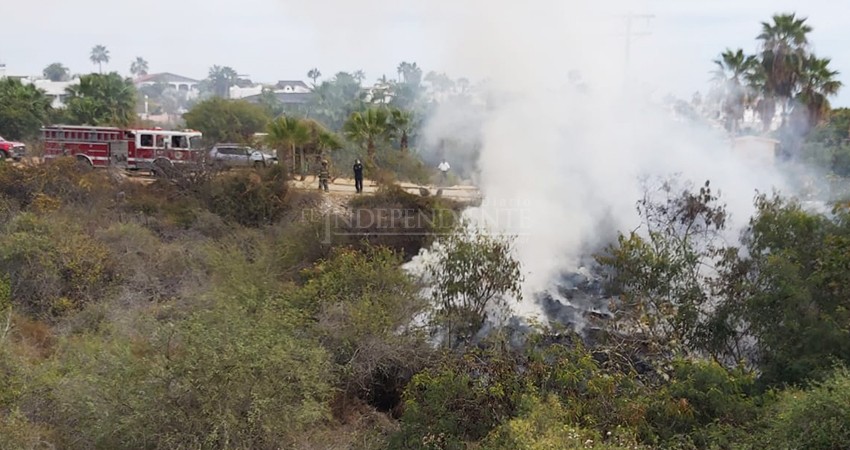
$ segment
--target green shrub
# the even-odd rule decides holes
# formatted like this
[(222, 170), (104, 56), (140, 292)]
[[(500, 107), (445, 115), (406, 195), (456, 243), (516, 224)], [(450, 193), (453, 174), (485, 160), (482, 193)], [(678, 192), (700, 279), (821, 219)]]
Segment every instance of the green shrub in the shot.
[(304, 431), (327, 420), (332, 381), (327, 355), (317, 343), (305, 337), (301, 329), (306, 320), (275, 299), (256, 299), (252, 309), (223, 298), (207, 310), (198, 311), (179, 321), (142, 326), (129, 335), (83, 336), (66, 339), (47, 377), (51, 406), (43, 419), (57, 432), (57, 444), (62, 447), (117, 449), (126, 448), (202, 448), (273, 449), (289, 445)]
[(105, 246), (60, 217), (52, 216), (49, 220), (27, 213), (18, 216), (8, 225), (6, 231), (0, 238), (0, 273), (8, 275), (12, 283), (12, 295), (18, 307), (23, 311), (40, 316), (58, 316), (69, 310), (77, 309), (84, 303), (97, 299), (113, 286), (117, 273)]
[(769, 427), (764, 436), (764, 448), (820, 450), (830, 450), (846, 448), (850, 440), (850, 370), (840, 368), (830, 377), (806, 390), (790, 389), (780, 394), (778, 402), (768, 418)]
[(426, 364), (430, 352), (422, 330), (410, 324), (411, 320), (422, 312), (428, 306), (418, 294), (418, 288), (401, 267), (401, 258), (386, 248), (368, 248), (362, 252), (341, 248), (333, 251), (329, 257), (304, 274), (308, 281), (298, 294), (304, 307), (312, 312), (318, 323), (318, 330), (325, 346), (334, 356), (341, 382), (347, 394), (357, 396), (382, 410), (390, 410), (400, 402), (402, 389), (409, 378)]
[(284, 170), (280, 165), (258, 172), (236, 172), (225, 174), (211, 181), (208, 192), (202, 193), (209, 210), (228, 220), (247, 226), (257, 226), (271, 224), (278, 220), (287, 209), (286, 196), (288, 189)]
[(427, 369), (414, 376), (405, 393), (404, 411), (401, 421), (401, 430), (393, 437), (391, 448), (404, 449), (464, 449), (467, 442), (475, 442), (489, 434), (495, 427), (513, 417), (527, 388), (524, 376), (517, 371), (516, 354), (494, 350), (473, 350), (459, 358), (449, 354), (439, 365)]
[(405, 259), (410, 258), (419, 253), (420, 249), (431, 244), (438, 235), (446, 232), (455, 226), (460, 215), (460, 205), (445, 199), (433, 197), (423, 197), (411, 194), (396, 185), (383, 186), (375, 195), (357, 197), (350, 202), (351, 210), (350, 215), (331, 222), (334, 227), (332, 232), (348, 237), (348, 243), (355, 245), (365, 242), (377, 246), (386, 246), (403, 253)]
[(568, 450), (575, 449), (618, 450), (635, 450), (647, 448), (639, 444), (634, 434), (627, 429), (617, 428), (603, 435), (597, 431), (580, 428), (570, 423), (570, 415), (569, 408), (562, 404), (556, 396), (551, 395), (542, 399), (535, 396), (529, 396), (523, 399), (520, 415), (504, 423), (497, 428), (482, 442), (481, 447), (490, 450)]

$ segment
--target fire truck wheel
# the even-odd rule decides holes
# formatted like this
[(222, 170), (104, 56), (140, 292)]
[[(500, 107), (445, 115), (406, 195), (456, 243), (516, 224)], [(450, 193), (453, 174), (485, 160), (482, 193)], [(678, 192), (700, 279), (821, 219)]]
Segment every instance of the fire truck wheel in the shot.
[(254, 167), (257, 169), (260, 169), (265, 167), (265, 163), (262, 161), (257, 161), (254, 163)]
[(76, 157), (76, 161), (78, 165), (81, 169), (91, 169), (93, 166), (91, 161), (87, 158), (83, 156), (78, 156)]
[(156, 177), (169, 177), (173, 171), (174, 167), (172, 162), (167, 159), (157, 159), (152, 162), (151, 168), (151, 174)]
[(5, 151), (0, 151), (0, 161), (4, 160), (8, 157), (7, 156)]

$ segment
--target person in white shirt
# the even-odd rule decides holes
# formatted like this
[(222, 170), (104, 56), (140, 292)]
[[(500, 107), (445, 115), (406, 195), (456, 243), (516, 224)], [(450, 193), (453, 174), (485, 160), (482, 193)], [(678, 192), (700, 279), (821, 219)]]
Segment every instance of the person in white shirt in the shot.
[(440, 164), (439, 164), (438, 168), (441, 172), (441, 179), (444, 184), (447, 182), (447, 176), (449, 169), (450, 171), (450, 166), (444, 158)]

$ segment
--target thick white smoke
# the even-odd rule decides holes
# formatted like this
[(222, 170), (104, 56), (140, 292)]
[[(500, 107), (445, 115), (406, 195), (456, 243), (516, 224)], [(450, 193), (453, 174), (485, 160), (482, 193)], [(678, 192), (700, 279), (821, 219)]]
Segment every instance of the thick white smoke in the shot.
[[(720, 190), (738, 226), (747, 223), (756, 189), (763, 191), (783, 187), (779, 174), (768, 168), (751, 165), (730, 150), (730, 144), (722, 134), (674, 120), (672, 113), (654, 104), (645, 85), (661, 85), (676, 76), (676, 61), (659, 54), (651, 71), (637, 71), (648, 64), (626, 65), (622, 18), (632, 1), (570, 2), (539, 0), (501, 4), (484, 1), (439, 2), (437, 11), (446, 33), (445, 57), (450, 63), (489, 80), (492, 101), (483, 119), (481, 134), (483, 142), (479, 160), (480, 186), (486, 201), (472, 216), (486, 219), (495, 230), (518, 234), (517, 250), (524, 267), (526, 301), (515, 308), (526, 315), (539, 311), (530, 299), (538, 292), (550, 290), (561, 272), (575, 271), (587, 252), (619, 230), (634, 229), (638, 223), (634, 204), (642, 195), (641, 176), (677, 174), (699, 185), (708, 179)], [(568, 81), (571, 71), (579, 71), (585, 90)], [(433, 126), (427, 131), (441, 136), (447, 130)], [(451, 109), (444, 113), (456, 117), (462, 113)], [(433, 123), (446, 123), (438, 114)]]
[[(479, 134), (482, 145), (477, 163), (479, 184), (486, 202), (470, 216), (489, 218), (496, 231), (519, 234), (517, 252), (525, 270), (525, 302), (516, 306), (517, 313), (528, 314), (539, 312), (532, 299), (535, 293), (550, 290), (560, 273), (576, 270), (582, 258), (616, 231), (633, 229), (639, 224), (634, 203), (643, 195), (639, 177), (646, 175), (668, 176), (677, 173), (698, 185), (709, 179), (721, 192), (736, 225), (744, 225), (752, 210), (752, 200), (756, 190), (783, 189), (781, 176), (772, 169), (750, 165), (733, 153), (723, 134), (673, 120), (673, 116), (656, 101), (666, 85), (676, 82), (679, 61), (645, 46), (627, 67), (624, 15), (637, 5), (629, 0), (576, 1), (528, 0), (521, 2), (494, 2), (490, 0), (433, 0), (420, 4), (370, 0), (364, 8), (389, 21), (379, 12), (385, 9), (418, 17), (429, 31), (419, 38), (438, 50), (434, 69), (486, 82), (485, 108), (466, 111), (455, 107), (438, 109), (426, 128), (426, 139), (432, 142), (451, 137), (463, 123), (463, 135)], [(705, 61), (706, 80), (712, 61)], [(471, 130), (469, 123), (477, 123), (480, 128)], [(707, 86), (693, 86), (694, 92)], [(416, 40), (409, 35), (398, 39)]]

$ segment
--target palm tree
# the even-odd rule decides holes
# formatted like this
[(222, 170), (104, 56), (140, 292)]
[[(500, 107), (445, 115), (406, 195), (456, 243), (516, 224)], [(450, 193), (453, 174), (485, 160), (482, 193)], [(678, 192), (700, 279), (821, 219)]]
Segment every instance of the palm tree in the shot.
[(401, 62), (397, 67), (398, 79), (396, 79), (400, 82), (404, 82), (403, 78), (407, 71), (408, 71), (409, 63), (405, 62)]
[(137, 57), (131, 64), (130, 71), (134, 76), (138, 77), (143, 76), (148, 74), (148, 70), (149, 68), (148, 63), (145, 59), (141, 57)]
[(353, 112), (343, 126), (343, 132), (347, 138), (357, 143), (366, 150), (370, 161), (374, 161), (378, 142), (388, 140), (392, 130), (387, 110), (383, 108), (370, 108), (363, 112)]
[(763, 95), (781, 103), (784, 124), (788, 104), (794, 95), (804, 63), (808, 46), (808, 33), (812, 32), (812, 27), (806, 24), (806, 18), (798, 18), (794, 13), (773, 15), (772, 23), (762, 22), (762, 31), (757, 37), (762, 43), (761, 63), (764, 74), (763, 83)]
[(136, 91), (130, 79), (122, 79), (116, 72), (108, 74), (93, 74), (82, 76), (79, 84), (66, 88), (69, 98), (67, 105), (68, 116), (76, 123), (97, 126), (101, 125), (126, 126), (132, 123), (135, 118), (136, 96)]
[(62, 81), (67, 81), (69, 78), (69, 69), (62, 64), (58, 62), (48, 65), (43, 71), (44, 77), (50, 80), (55, 82)]
[(355, 79), (358, 83), (362, 83), (366, 76), (364, 71), (362, 70), (358, 70), (353, 73), (354, 80)]
[(302, 181), (304, 177), (304, 166), (306, 161), (305, 154), (308, 150), (316, 156), (322, 156), (327, 151), (337, 150), (343, 147), (343, 142), (337, 134), (330, 131), (319, 121), (312, 119), (304, 119), (300, 122), (307, 128), (309, 136), (308, 142), (301, 146)]
[(305, 125), (303, 121), (294, 117), (283, 116), (271, 122), (267, 127), (267, 143), (278, 150), (278, 157), (282, 162), (281, 150), (289, 150), (292, 163), (291, 167), (295, 168), (295, 148), (301, 148), (301, 155), (302, 165), (301, 176), (303, 181), (305, 175), (303, 167), (303, 146), (310, 142), (310, 131), (309, 127)]
[(412, 132), (413, 116), (411, 112), (399, 109), (393, 109), (391, 112), (391, 116), (390, 125), (393, 133), (392, 134), (399, 137), (400, 150), (404, 152), (408, 151), (409, 145), (409, 137)]
[(99, 68), (99, 72), (102, 73), (102, 64), (109, 62), (110, 58), (108, 49), (102, 45), (97, 45), (91, 49), (90, 59), (93, 64), (97, 64)]
[(307, 74), (308, 78), (312, 79), (313, 81), (313, 88), (315, 89), (317, 85), (317, 81), (322, 75), (318, 68), (314, 68), (310, 70), (309, 70)]
[(215, 95), (225, 98), (229, 98), (230, 94), (229, 89), (236, 84), (238, 77), (238, 73), (232, 68), (228, 66), (223, 66), (213, 65), (209, 71), (208, 80)]
[(800, 75), (801, 89), (795, 100), (803, 109), (805, 133), (821, 123), (826, 117), (830, 110), (829, 96), (835, 95), (842, 88), (842, 83), (836, 79), (840, 72), (829, 69), (830, 58), (819, 59), (814, 55), (810, 55), (804, 60), (803, 69)]
[(742, 49), (735, 51), (728, 49), (714, 62), (717, 66), (715, 73), (715, 81), (719, 82), (723, 90), (723, 111), (726, 121), (726, 129), (733, 134), (737, 133), (739, 123), (743, 118), (744, 111), (748, 101), (747, 91), (741, 80), (751, 72), (757, 61), (755, 56), (745, 55)]

